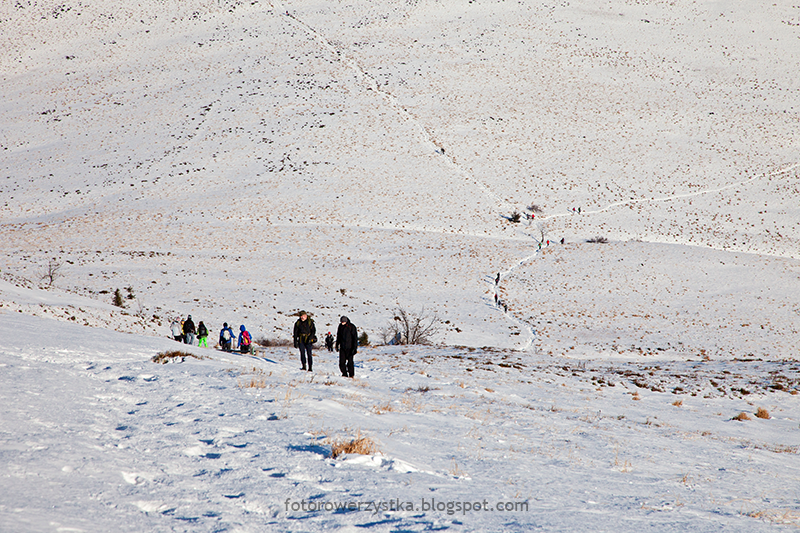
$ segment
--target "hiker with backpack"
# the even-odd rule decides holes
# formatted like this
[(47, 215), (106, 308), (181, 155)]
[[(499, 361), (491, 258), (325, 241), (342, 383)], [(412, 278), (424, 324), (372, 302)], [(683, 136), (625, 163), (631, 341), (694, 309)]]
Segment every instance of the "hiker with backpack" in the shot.
[(188, 315), (186, 320), (183, 325), (184, 343), (189, 345), (193, 345), (196, 332), (195, 324), (192, 319), (191, 315)]
[(310, 319), (305, 311), (300, 311), (298, 320), (295, 323), (293, 333), (294, 347), (299, 348), (302, 370), (307, 370), (311, 373), (313, 364), (312, 353), (312, 344), (317, 341), (314, 321)]
[(232, 343), (234, 336), (232, 329), (229, 327), (227, 322), (225, 322), (222, 329), (220, 333), (219, 343), (222, 350), (228, 352), (232, 352)]
[(337, 331), (336, 347), (339, 352), (339, 367), (343, 377), (354, 378), (354, 356), (357, 352), (358, 342), (358, 336), (356, 328), (345, 315), (340, 318), (340, 324)]
[(177, 318), (172, 321), (171, 326), (171, 332), (175, 341), (183, 343), (183, 335), (182, 328), (180, 322), (178, 318)]
[(240, 325), (240, 334), (238, 339), (238, 343), (239, 349), (241, 353), (252, 353), (252, 341), (250, 333), (246, 329), (244, 325)]
[(199, 347), (208, 347), (207, 343), (207, 339), (209, 332), (203, 321), (200, 321), (197, 328), (198, 344)]
[(326, 347), (329, 352), (332, 352), (334, 347), (334, 338), (331, 333), (332, 332), (328, 332), (325, 338), (325, 343)]

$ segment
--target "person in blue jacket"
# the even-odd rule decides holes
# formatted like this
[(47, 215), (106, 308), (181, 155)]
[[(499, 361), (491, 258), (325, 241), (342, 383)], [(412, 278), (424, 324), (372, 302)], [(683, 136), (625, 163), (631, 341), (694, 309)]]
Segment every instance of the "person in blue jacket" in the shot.
[(241, 353), (251, 353), (252, 347), (252, 341), (250, 333), (246, 329), (244, 325), (241, 325), (238, 340), (239, 349)]
[(234, 334), (232, 330), (228, 325), (227, 322), (225, 322), (222, 329), (220, 333), (219, 343), (222, 350), (228, 352), (232, 351), (232, 342), (234, 338)]

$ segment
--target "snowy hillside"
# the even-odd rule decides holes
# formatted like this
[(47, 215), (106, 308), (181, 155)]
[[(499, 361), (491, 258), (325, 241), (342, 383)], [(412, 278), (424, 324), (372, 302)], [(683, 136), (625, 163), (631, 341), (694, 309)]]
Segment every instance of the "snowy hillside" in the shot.
[[(643, 367), (624, 363), (578, 362), (560, 357), (541, 362), (515, 351), (412, 347), (408, 349), (381, 347), (361, 349), (354, 381), (339, 377), (332, 355), (318, 354), (313, 375), (299, 370), (294, 351), (275, 347), (253, 358), (194, 348), (190, 351), (200, 357), (159, 364), (149, 361), (155, 353), (177, 347), (175, 341), (128, 335), (14, 314), (2, 318), (0, 333), (12, 342), (1, 346), (4, 412), (0, 434), (3, 453), (0, 523), (1, 531), (313, 531), (329, 529), (383, 531), (794, 531), (798, 524), (797, 395), (800, 366), (766, 362), (660, 363)], [(334, 443), (367, 437), (376, 446), (372, 453), (330, 457)], [(744, 411), (750, 420), (730, 420)], [(771, 418), (756, 418), (759, 409)]]
[[(0, 312), (3, 402), (13, 406), (0, 420), (2, 468), (0, 531), (98, 530), (301, 531), (326, 529), (514, 531), (579, 530), (750, 531), (796, 528), (798, 521), (798, 352), (800, 340), (800, 5), (744, 2), (427, 0), (350, 2), (235, 0), (17, 0), (0, 3)], [(324, 333), (345, 313), (375, 344), (359, 353), (356, 382), (339, 381), (333, 357), (322, 355), (313, 375), (300, 375), (294, 350), (270, 347), (253, 358), (191, 348), (199, 358), (157, 366), (150, 357), (179, 345), (168, 339), (170, 320), (190, 314), (216, 334), (223, 322), (246, 325), (256, 339), (288, 339), (299, 309), (308, 310)], [(449, 501), (475, 498), (526, 503), (526, 512), (451, 515), (423, 510), (341, 513), (293, 511), (283, 505), (286, 497), (322, 502), (438, 498)], [(443, 322), (434, 347), (377, 346), (397, 307), (437, 314)], [(360, 434), (374, 440), (377, 452), (331, 458), (332, 442)], [(123, 309), (110, 304), (117, 288), (126, 296)], [(44, 277), (49, 263), (60, 267), (52, 285)], [(769, 420), (753, 416), (759, 406), (771, 413)], [(753, 420), (731, 421), (741, 411)]]

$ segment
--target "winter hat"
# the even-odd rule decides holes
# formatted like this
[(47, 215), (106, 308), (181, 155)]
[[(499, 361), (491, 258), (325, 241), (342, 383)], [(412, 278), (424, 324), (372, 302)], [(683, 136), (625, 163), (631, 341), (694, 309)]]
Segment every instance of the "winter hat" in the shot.
[(245, 331), (246, 329), (244, 325), (240, 325), (240, 331)]
[(343, 315), (340, 319), (340, 322), (349, 322), (349, 321), (348, 317), (344, 316)]

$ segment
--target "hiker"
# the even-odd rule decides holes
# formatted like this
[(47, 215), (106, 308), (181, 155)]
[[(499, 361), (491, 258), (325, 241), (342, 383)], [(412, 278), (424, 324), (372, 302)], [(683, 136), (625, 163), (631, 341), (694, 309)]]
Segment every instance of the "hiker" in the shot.
[(234, 336), (232, 329), (229, 327), (227, 322), (225, 322), (222, 329), (220, 333), (219, 343), (222, 350), (228, 352), (232, 351), (232, 343)]
[(326, 347), (329, 352), (332, 352), (334, 347), (334, 338), (331, 333), (332, 332), (327, 332), (327, 334), (325, 338), (325, 343)]
[(252, 341), (250, 333), (246, 329), (245, 325), (240, 325), (240, 333), (238, 339), (238, 343), (239, 349), (241, 353), (252, 353)]
[(354, 365), (353, 356), (357, 353), (358, 341), (357, 329), (346, 316), (342, 316), (340, 320), (340, 324), (337, 331), (336, 347), (339, 352), (339, 367), (343, 377), (354, 378)]
[(200, 321), (197, 328), (198, 344), (199, 347), (208, 347), (207, 343), (207, 339), (209, 332), (203, 321)]
[(313, 364), (312, 353), (312, 346), (316, 340), (316, 333), (314, 321), (310, 319), (305, 311), (300, 311), (299, 319), (295, 322), (293, 333), (294, 347), (299, 348), (302, 370), (307, 370), (311, 373)]
[(496, 286), (498, 284), (501, 278), (501, 275), (498, 271), (495, 281)]
[(565, 238), (562, 237), (560, 242), (562, 245), (565, 244)]
[(183, 343), (183, 334), (181, 325), (177, 318), (172, 321), (171, 326), (171, 332), (175, 341)]
[(191, 315), (188, 315), (186, 320), (183, 325), (184, 343), (189, 345), (193, 345), (196, 332), (195, 324), (192, 320)]

